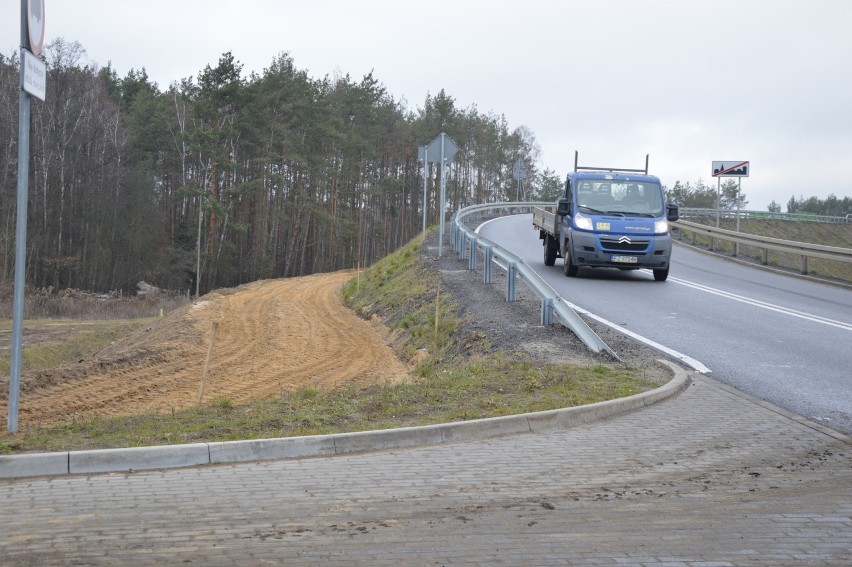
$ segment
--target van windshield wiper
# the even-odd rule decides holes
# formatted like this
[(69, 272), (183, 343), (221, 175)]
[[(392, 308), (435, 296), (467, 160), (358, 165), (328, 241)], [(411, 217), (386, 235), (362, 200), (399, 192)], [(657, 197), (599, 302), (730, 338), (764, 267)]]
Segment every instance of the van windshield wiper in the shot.
[(594, 214), (605, 214), (604, 211), (603, 211), (596, 209), (584, 205), (580, 205), (577, 207), (584, 210), (587, 212)]

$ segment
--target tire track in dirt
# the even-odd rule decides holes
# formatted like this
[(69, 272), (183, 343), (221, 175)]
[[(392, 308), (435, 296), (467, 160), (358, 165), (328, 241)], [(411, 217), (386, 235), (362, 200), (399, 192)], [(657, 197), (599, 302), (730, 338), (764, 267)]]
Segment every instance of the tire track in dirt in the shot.
[[(256, 282), (231, 290), (215, 291), (113, 347), (103, 356), (96, 357), (85, 372), (76, 371), (53, 384), (29, 389), (21, 395), (19, 420), (22, 426), (72, 421), (100, 415), (127, 415), (149, 411), (166, 412), (195, 405), (211, 337), (214, 341), (203, 400), (207, 402), (223, 396), (238, 404), (276, 396), (303, 387), (329, 389), (348, 384), (363, 386), (376, 383), (396, 383), (410, 378), (409, 368), (397, 358), (385, 340), (387, 330), (357, 316), (339, 300), (339, 289), (353, 275), (352, 271)], [(110, 361), (122, 360), (121, 368), (110, 368)], [(218, 328), (213, 338), (214, 322)]]

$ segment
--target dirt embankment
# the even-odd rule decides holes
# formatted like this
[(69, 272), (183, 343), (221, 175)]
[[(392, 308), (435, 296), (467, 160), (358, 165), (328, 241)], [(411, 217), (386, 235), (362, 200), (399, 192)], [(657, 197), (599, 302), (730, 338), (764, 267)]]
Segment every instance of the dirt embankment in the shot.
[[(387, 330), (378, 323), (362, 320), (340, 303), (339, 289), (354, 273), (340, 272), (296, 278), (262, 281), (205, 296), (187, 308), (180, 309), (106, 349), (89, 361), (38, 376), (24, 376), (18, 419), (22, 426), (62, 422), (99, 415), (122, 415), (148, 411), (165, 412), (196, 405), (209, 352), (204, 401), (225, 397), (237, 404), (278, 395), (302, 387), (331, 388), (346, 384), (395, 383), (409, 378), (409, 368), (398, 360), (386, 341)], [(0, 412), (6, 415), (6, 400), (1, 401)]]

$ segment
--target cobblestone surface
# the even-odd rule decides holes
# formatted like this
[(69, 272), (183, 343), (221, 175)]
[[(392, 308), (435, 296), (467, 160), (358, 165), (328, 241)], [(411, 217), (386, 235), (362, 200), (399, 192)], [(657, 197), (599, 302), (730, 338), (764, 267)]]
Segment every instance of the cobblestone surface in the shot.
[(681, 566), (750, 565), (847, 565), (852, 554), (852, 457), (847, 439), (698, 376), (693, 386), (676, 398), (629, 415), (547, 435), (524, 435), (437, 447), (326, 458), (219, 466), (156, 472), (0, 481), (0, 563), (12, 565), (266, 565), (614, 565)]

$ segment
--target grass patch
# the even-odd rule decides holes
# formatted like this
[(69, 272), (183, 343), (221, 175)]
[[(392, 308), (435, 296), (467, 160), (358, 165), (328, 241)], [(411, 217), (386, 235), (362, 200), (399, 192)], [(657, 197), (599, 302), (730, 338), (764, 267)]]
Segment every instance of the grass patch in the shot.
[(436, 272), (425, 269), (420, 262), (420, 239), (415, 239), (400, 249), (376, 263), (343, 287), (341, 294), (346, 303), (364, 317), (380, 316), (391, 331), (396, 331), (402, 338), (395, 347), (402, 359), (409, 361), (418, 361), (418, 353), (430, 352), (434, 362), (459, 353), (456, 333), (463, 321), (452, 295), (440, 290), (440, 275)]
[[(147, 319), (87, 321), (73, 320), (24, 320), (24, 344), (22, 348), (22, 368), (29, 372), (34, 372), (53, 369), (67, 363), (90, 357), (100, 350), (153, 320)], [(0, 352), (0, 372), (9, 375), (11, 361), (11, 353), (8, 347)], [(6, 331), (11, 338), (12, 322), (7, 320), (0, 322), (0, 331)]]
[(107, 448), (309, 435), (349, 432), (443, 423), (553, 409), (590, 403), (636, 394), (658, 385), (646, 381), (631, 368), (602, 366), (587, 367), (558, 364), (535, 364), (529, 361), (511, 360), (502, 354), (486, 357), (475, 357), (462, 364), (438, 365), (430, 372), (410, 383), (362, 388), (345, 387), (330, 391), (319, 391), (307, 388), (295, 391), (286, 396), (245, 405), (235, 405), (226, 399), (217, 399), (209, 405), (163, 415), (152, 413), (125, 417), (97, 418), (85, 422), (41, 427), (9, 436), (0, 443), (0, 449), (19, 451)]

